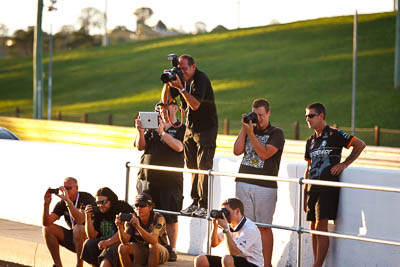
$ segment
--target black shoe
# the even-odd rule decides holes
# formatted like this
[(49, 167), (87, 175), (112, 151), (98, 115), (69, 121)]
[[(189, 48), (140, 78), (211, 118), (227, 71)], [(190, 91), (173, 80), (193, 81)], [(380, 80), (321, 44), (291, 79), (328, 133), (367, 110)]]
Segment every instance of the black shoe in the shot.
[(169, 255), (168, 262), (176, 262), (177, 260), (177, 255), (171, 248), (171, 252), (170, 250)]

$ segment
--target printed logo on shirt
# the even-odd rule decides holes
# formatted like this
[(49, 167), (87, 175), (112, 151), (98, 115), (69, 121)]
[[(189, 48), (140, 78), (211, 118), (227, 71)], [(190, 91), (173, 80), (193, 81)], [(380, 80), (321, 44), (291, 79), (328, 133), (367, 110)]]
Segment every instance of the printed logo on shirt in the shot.
[[(253, 167), (258, 169), (262, 169), (264, 166), (264, 161), (258, 156), (253, 147), (249, 139), (247, 137), (246, 139), (245, 150), (245, 154), (242, 161), (242, 164), (248, 166)], [(256, 135), (261, 144), (266, 145), (267, 145), (268, 139), (269, 139), (269, 135), (262, 135), (260, 136)]]

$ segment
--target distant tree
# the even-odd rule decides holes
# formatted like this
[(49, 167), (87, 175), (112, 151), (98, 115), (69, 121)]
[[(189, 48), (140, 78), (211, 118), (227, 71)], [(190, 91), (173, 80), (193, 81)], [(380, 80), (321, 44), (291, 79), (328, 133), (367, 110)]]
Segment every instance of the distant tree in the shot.
[(160, 20), (159, 20), (155, 27), (156, 31), (160, 32), (164, 32), (168, 31), (168, 30), (165, 24)]
[(80, 24), (80, 31), (85, 32), (83, 33), (89, 34), (90, 30), (99, 29), (101, 29), (104, 25), (104, 14), (100, 11), (98, 9), (91, 7), (87, 7), (89, 8), (82, 9), (81, 14), (78, 20)]
[(21, 29), (14, 32), (13, 36), (14, 42), (13, 46), (10, 48), (9, 55), (12, 56), (31, 56), (33, 51), (34, 28), (33, 26), (29, 26), (31, 27), (28, 27), (27, 31)]
[(3, 24), (0, 24), (0, 37), (4, 37), (8, 36), (8, 32), (9, 30), (7, 26)]
[(206, 28), (206, 24), (203, 22), (196, 22), (195, 25), (195, 33), (205, 33), (207, 32)]
[(215, 27), (211, 32), (224, 32), (229, 30), (222, 25), (219, 25)]
[(62, 26), (59, 32), (54, 35), (54, 49), (55, 51), (59, 51), (68, 49), (72, 48), (70, 45), (71, 42), (73, 38), (73, 34), (75, 31), (74, 27), (71, 25), (66, 25)]
[(277, 20), (275, 19), (272, 19), (269, 24), (272, 25), (277, 25), (281, 23)]
[(137, 9), (136, 9), (133, 14), (136, 16), (137, 27), (137, 29), (140, 24), (144, 24), (145, 25), (146, 20), (150, 18), (153, 14), (153, 10), (150, 8), (146, 7), (142, 7)]
[(124, 32), (129, 30), (124, 26), (116, 26), (112, 31), (112, 33), (120, 32)]

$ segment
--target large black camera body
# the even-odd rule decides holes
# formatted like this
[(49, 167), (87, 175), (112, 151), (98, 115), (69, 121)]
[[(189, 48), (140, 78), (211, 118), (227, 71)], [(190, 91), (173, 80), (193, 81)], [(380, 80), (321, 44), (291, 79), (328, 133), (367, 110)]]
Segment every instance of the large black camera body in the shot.
[(163, 73), (162, 72), (160, 79), (164, 82), (162, 83), (167, 83), (171, 81), (173, 81), (177, 79), (177, 77), (178, 75), (182, 83), (183, 81), (183, 75), (182, 70), (178, 67), (179, 63), (178, 56), (177, 54), (169, 54), (167, 58), (172, 64), (172, 68), (169, 70)]
[[(132, 214), (130, 213), (121, 213), (123, 212), (119, 213), (120, 220), (123, 221), (130, 221), (132, 218)], [(137, 217), (137, 215), (135, 211), (131, 212)]]
[(247, 114), (243, 119), (243, 120), (245, 123), (249, 123), (250, 119), (252, 122), (253, 123), (257, 123), (258, 121), (258, 117), (256, 113), (255, 112), (251, 112)]
[(229, 221), (230, 217), (230, 213), (229, 212), (226, 208), (222, 208), (221, 210), (211, 210), (210, 213), (210, 217), (216, 219), (223, 219), (223, 215), (222, 215), (223, 213), (228, 221)]

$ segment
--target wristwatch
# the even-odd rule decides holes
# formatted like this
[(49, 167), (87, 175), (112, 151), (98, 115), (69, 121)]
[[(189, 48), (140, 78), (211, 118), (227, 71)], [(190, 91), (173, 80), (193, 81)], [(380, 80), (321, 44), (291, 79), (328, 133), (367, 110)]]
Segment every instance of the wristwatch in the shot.
[(164, 136), (166, 133), (164, 130), (161, 134), (161, 136)]
[(222, 229), (224, 230), (221, 232), (226, 233), (230, 232), (230, 229), (228, 228), (224, 229)]
[(187, 89), (183, 88), (178, 91), (181, 93), (182, 93)]

